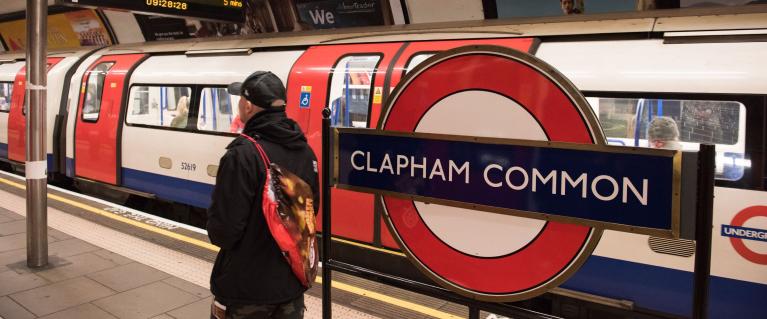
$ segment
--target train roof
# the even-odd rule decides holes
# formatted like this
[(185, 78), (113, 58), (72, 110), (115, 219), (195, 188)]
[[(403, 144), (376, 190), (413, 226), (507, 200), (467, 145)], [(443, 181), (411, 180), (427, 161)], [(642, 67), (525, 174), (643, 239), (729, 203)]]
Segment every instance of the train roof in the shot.
[(645, 34), (654, 32), (747, 30), (762, 29), (767, 36), (767, 5), (752, 5), (743, 7), (692, 8), (622, 13), (536, 18), (472, 21), (460, 22), (417, 24), (279, 33), (260, 34), (247, 36), (234, 36), (211, 39), (193, 39), (116, 45), (108, 48), (109, 53), (132, 52), (158, 53), (163, 52), (185, 52), (191, 54), (221, 53), (274, 48), (349, 43), (387, 42), (400, 41), (508, 37), (537, 37), (624, 34)]
[[(651, 33), (672, 34), (677, 37), (685, 37), (685, 32), (696, 31), (689, 36), (701, 36), (701, 31), (714, 31), (703, 36), (722, 37), (747, 34), (752, 37), (759, 37), (762, 41), (767, 38), (767, 5), (748, 5), (750, 6), (655, 10), (651, 11), (536, 18), (508, 19), (401, 25), (261, 34), (246, 36), (233, 36), (218, 38), (200, 38), (179, 40), (120, 44), (104, 48), (102, 54), (141, 53), (185, 53), (189, 55), (224, 54), (246, 54), (254, 50), (263, 50), (292, 47), (305, 47), (316, 45), (424, 40), (512, 37), (545, 37), (602, 36), (637, 34), (646, 36)], [(0, 53), (0, 61), (24, 60), (24, 52)], [(94, 48), (82, 48), (50, 52), (52, 55), (65, 55)]]
[[(81, 56), (95, 49), (97, 49), (100, 47), (81, 47), (79, 48), (63, 49), (51, 50), (47, 53), (49, 57), (62, 57), (77, 56)], [(7, 52), (0, 54), (0, 64), (4, 63), (8, 63), (20, 61), (24, 61), (26, 58), (26, 52), (13, 51), (15, 52)]]

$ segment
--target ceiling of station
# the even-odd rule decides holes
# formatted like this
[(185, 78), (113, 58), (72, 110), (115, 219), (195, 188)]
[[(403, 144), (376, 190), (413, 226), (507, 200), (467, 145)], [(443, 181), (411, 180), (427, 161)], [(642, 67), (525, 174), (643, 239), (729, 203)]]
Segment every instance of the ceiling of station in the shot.
[[(2, 0), (3, 4), (0, 8), (0, 14), (13, 13), (13, 12), (24, 11), (26, 8), (26, 4), (27, 0)], [(56, 0), (48, 0), (48, 5), (53, 5)]]

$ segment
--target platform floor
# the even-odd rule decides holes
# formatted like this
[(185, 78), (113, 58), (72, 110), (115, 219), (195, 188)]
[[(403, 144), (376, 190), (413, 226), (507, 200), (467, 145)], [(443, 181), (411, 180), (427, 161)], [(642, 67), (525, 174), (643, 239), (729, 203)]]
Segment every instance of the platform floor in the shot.
[[(30, 269), (26, 264), (26, 224), (23, 179), (0, 171), (0, 318), (209, 318), (209, 306), (212, 298), (208, 284), (215, 247), (209, 244), (204, 231), (151, 216), (96, 199), (50, 187), (48, 199), (48, 219), (49, 265), (41, 269)], [(333, 318), (467, 318), (467, 307), (339, 273), (333, 273)], [(321, 318), (321, 285), (317, 284), (306, 293), (307, 318)], [(483, 312), (481, 317), (500, 318)]]

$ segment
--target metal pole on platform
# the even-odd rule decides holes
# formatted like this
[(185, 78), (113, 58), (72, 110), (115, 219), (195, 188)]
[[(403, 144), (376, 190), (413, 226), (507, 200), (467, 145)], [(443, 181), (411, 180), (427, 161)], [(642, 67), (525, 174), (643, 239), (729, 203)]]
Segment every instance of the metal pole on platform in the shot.
[(26, 115), (26, 161), (25, 172), (26, 176), (27, 240), (27, 266), (32, 267), (42, 267), (48, 264), (47, 219), (47, 185), (46, 172), (47, 166), (45, 146), (45, 125), (46, 103), (47, 69), (47, 0), (27, 0), (27, 18), (26, 93), (28, 103)]
[(698, 183), (696, 215), (696, 226), (695, 230), (696, 246), (694, 271), (693, 302), (693, 319), (703, 319), (707, 318), (709, 287), (709, 279), (711, 264), (711, 250), (712, 236), (714, 184), (715, 159), (716, 155), (715, 146), (708, 144), (701, 144), (698, 159)]
[(322, 124), (322, 227), (322, 252), (321, 259), (323, 264), (322, 275), (322, 319), (332, 319), (331, 284), (332, 283), (330, 259), (331, 253), (331, 176), (330, 166), (331, 160), (331, 143), (330, 118), (331, 112), (329, 108), (324, 108), (322, 112), (323, 117)]

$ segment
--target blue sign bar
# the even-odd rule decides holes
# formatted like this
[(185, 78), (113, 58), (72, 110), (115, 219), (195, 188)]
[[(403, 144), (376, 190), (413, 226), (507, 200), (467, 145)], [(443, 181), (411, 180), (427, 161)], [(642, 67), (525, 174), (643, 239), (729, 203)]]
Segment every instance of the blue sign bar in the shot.
[(721, 236), (731, 237), (736, 238), (754, 240), (758, 241), (767, 242), (767, 230), (727, 225), (722, 225), (721, 230)]
[(679, 166), (681, 153), (675, 151), (532, 141), (488, 139), (446, 136), (442, 135), (387, 132), (359, 129), (337, 129), (337, 181), (339, 187), (368, 192), (412, 198), (416, 200), (536, 218), (555, 220), (647, 234), (678, 234), (679, 208)]

